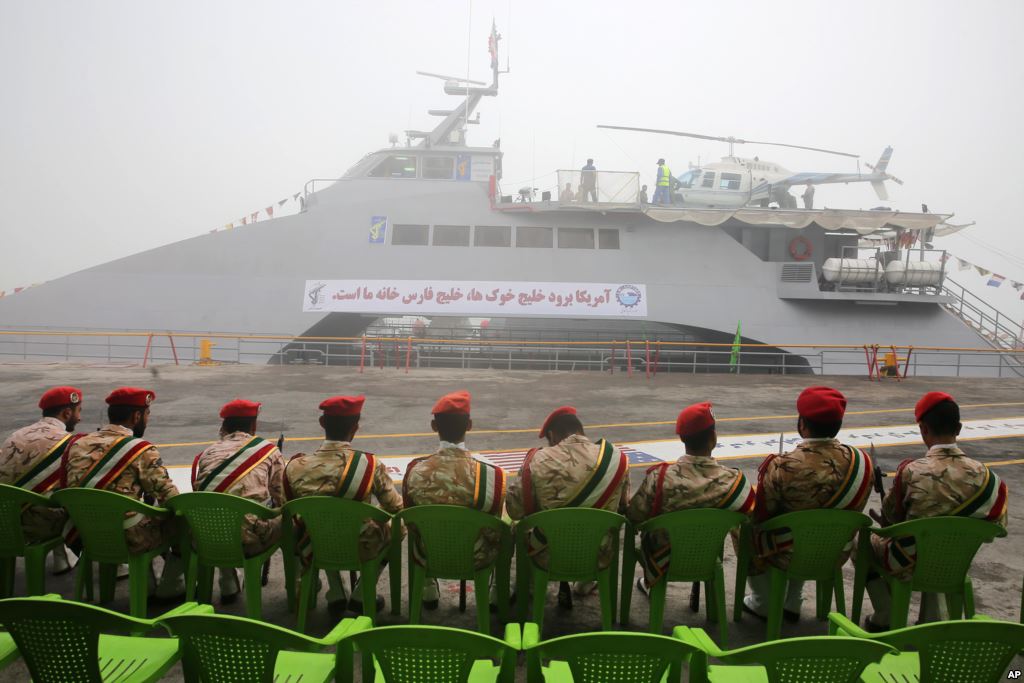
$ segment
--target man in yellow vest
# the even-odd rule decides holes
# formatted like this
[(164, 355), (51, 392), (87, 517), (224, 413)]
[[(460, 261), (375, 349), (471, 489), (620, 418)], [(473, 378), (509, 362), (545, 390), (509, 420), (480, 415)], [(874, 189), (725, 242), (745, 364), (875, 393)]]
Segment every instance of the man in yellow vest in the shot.
[(670, 205), (671, 201), (670, 194), (671, 172), (664, 159), (658, 159), (657, 166), (656, 188), (652, 203), (659, 205)]

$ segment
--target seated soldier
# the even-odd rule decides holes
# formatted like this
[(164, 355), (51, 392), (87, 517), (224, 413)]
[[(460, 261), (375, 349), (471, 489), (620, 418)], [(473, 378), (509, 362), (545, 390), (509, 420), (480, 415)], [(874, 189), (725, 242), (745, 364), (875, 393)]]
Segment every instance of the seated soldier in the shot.
[[(0, 446), (0, 483), (23, 488), (47, 497), (59, 485), (62, 454), (79, 436), (71, 434), (81, 418), (83, 393), (80, 389), (65, 386), (52, 388), (43, 394), (38, 404), (43, 413), (40, 420), (16, 431)], [(64, 509), (41, 506), (28, 506), (22, 511), (21, 520), (26, 542), (35, 544), (52, 538), (62, 533), (67, 517)], [(62, 574), (71, 569), (64, 544), (53, 548), (53, 573)]]
[[(466, 448), (464, 441), (466, 433), (473, 427), (470, 412), (470, 393), (459, 391), (442, 397), (433, 408), (432, 430), (439, 434), (439, 451), (429, 456), (415, 459), (408, 465), (403, 482), (403, 498), (405, 507), (434, 504), (457, 505), (471, 508), (500, 517), (504, 503), (506, 478), (502, 469), (476, 459)], [(474, 549), (474, 564), (478, 569), (491, 564), (496, 560), (500, 545), (500, 538), (494, 530), (484, 529), (476, 541)], [(424, 606), (429, 609), (437, 609), (439, 592), (436, 580), (427, 584), (424, 593)], [(423, 563), (424, 551), (418, 540), (413, 546), (413, 561)]]
[[(846, 406), (846, 398), (836, 389), (818, 386), (805, 389), (797, 399), (797, 431), (803, 439), (792, 452), (767, 457), (759, 467), (756, 497), (755, 520), (761, 522), (789, 512), (816, 509), (836, 509), (862, 511), (870, 494), (873, 471), (872, 459), (861, 450), (841, 443), (835, 438), (841, 428)], [(744, 599), (744, 610), (760, 618), (765, 618), (771, 581), (765, 571), (767, 563), (782, 569), (787, 568), (792, 552), (785, 542), (788, 530), (781, 529), (770, 533), (754, 534), (754, 556), (748, 579), (751, 591)], [(803, 581), (790, 580), (782, 614), (788, 622), (799, 621)], [(848, 551), (840, 559), (844, 564), (849, 556)]]
[[(289, 460), (285, 470), (284, 482), (285, 494), (288, 500), (311, 496), (335, 496), (358, 502), (369, 503), (375, 498), (379, 507), (394, 515), (402, 509), (402, 499), (395, 489), (384, 463), (374, 455), (354, 449), (350, 443), (357, 433), (365, 396), (332, 396), (320, 403), (319, 408), (323, 412), (319, 422), (325, 433), (325, 441), (311, 454), (298, 453)], [(367, 520), (360, 533), (360, 559), (365, 560), (376, 556), (389, 545), (391, 537), (390, 525)], [(352, 585), (349, 600), (338, 572), (327, 572), (329, 588), (327, 595), (329, 609), (336, 613), (348, 608), (356, 612), (362, 613), (361, 595)], [(307, 539), (304, 544), (300, 541), (299, 551), (307, 555), (311, 550)], [(378, 596), (378, 612), (384, 601)]]
[[(93, 433), (82, 436), (65, 451), (62, 465), (61, 488), (86, 487), (112, 491), (138, 500), (147, 494), (160, 506), (179, 492), (165, 469), (156, 447), (141, 438), (146, 430), (155, 393), (149, 390), (131, 387), (121, 387), (111, 392), (106, 399), (109, 423)], [(173, 516), (162, 520), (135, 514), (125, 519), (125, 536), (129, 551), (134, 554), (150, 551), (176, 536)], [(167, 556), (155, 597), (160, 602), (176, 599), (184, 594), (183, 565), (180, 556), (172, 553)], [(65, 535), (70, 546), (78, 542), (77, 530), (67, 529)]]
[[(274, 444), (255, 435), (261, 403), (237, 399), (224, 405), (220, 412), (221, 420), (220, 439), (196, 456), (192, 465), (191, 482), (194, 491), (208, 491), (236, 495), (270, 507), (280, 507), (284, 501), (282, 482), (284, 467), (283, 456)], [(243, 548), (247, 557), (258, 555), (277, 542), (280, 536), (281, 519), (260, 519), (248, 514), (242, 532)], [(219, 579), (222, 604), (231, 604), (238, 598), (239, 586), (236, 571), (221, 569)]]
[[(649, 467), (637, 492), (630, 501), (627, 516), (633, 524), (638, 525), (661, 514), (696, 508), (713, 508), (731, 510), (749, 515), (754, 511), (755, 493), (742, 471), (721, 465), (711, 456), (718, 440), (711, 403), (699, 403), (686, 408), (678, 414), (675, 431), (684, 444), (685, 454), (673, 463), (663, 463)], [(667, 532), (658, 530), (642, 536), (640, 559), (645, 575), (637, 580), (637, 588), (647, 595), (650, 585), (661, 579), (668, 569), (671, 549)]]
[[(628, 458), (610, 443), (602, 439), (595, 443), (586, 438), (583, 426), (574, 407), (565, 406), (555, 409), (545, 420), (538, 437), (547, 439), (548, 447), (531, 449), (527, 454), (518, 477), (509, 483), (507, 509), (510, 517), (515, 520), (540, 511), (569, 507), (591, 507), (623, 514), (628, 497)], [(541, 567), (547, 567), (547, 549), (539, 529), (530, 532), (530, 557)], [(601, 544), (599, 562), (601, 568), (608, 567), (612, 558), (612, 539), (608, 535)], [(571, 609), (572, 600), (567, 583), (562, 582), (559, 591), (559, 605)], [(596, 582), (577, 582), (576, 592), (581, 595), (593, 592)]]
[[(949, 394), (930, 391), (920, 399), (915, 408), (915, 416), (923, 442), (928, 449), (924, 457), (914, 460), (905, 460), (899, 465), (893, 485), (883, 498), (881, 515), (871, 514), (883, 527), (910, 520), (938, 516), (963, 516), (994, 522), (1006, 528), (1008, 489), (996, 473), (983, 464), (968, 457), (955, 443), (962, 427), (959, 406)], [(876, 563), (888, 574), (900, 580), (908, 580), (912, 574), (916, 560), (913, 537), (890, 539), (873, 536), (872, 542)], [(891, 601), (887, 583), (873, 569), (868, 578), (867, 591), (876, 612), (865, 619), (865, 629), (872, 631), (888, 631)], [(936, 594), (923, 594), (921, 621), (935, 620), (939, 616)]]

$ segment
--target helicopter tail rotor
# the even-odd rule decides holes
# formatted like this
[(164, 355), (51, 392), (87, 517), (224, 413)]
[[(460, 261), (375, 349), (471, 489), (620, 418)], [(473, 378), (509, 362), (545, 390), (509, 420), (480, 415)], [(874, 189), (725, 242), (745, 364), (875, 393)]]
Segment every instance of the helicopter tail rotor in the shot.
[(884, 184), (885, 180), (890, 180), (902, 186), (905, 183), (901, 179), (887, 172), (888, 164), (890, 163), (893, 151), (892, 147), (888, 145), (883, 151), (876, 165), (872, 165), (868, 163), (865, 165), (875, 174), (882, 177), (878, 180), (872, 180), (871, 184), (879, 199), (885, 201), (889, 199), (887, 189)]

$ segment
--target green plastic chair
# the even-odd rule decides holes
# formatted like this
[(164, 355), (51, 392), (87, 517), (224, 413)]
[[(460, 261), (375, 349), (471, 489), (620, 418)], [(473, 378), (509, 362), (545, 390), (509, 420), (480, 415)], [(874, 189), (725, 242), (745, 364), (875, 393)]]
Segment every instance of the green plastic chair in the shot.
[(0, 632), (0, 671), (17, 659), (19, 655), (17, 648), (13, 639), (7, 632)]
[[(725, 539), (731, 529), (743, 525), (747, 520), (747, 516), (734, 511), (715, 509), (690, 509), (660, 515), (641, 524), (636, 530), (645, 534), (657, 530), (664, 530), (668, 533), (672, 547), (680, 551), (671, 553), (668, 571), (650, 590), (649, 632), (657, 634), (662, 632), (667, 587), (668, 582), (691, 582), (700, 581), (705, 583), (707, 619), (718, 622), (722, 644), (726, 645), (728, 624), (722, 558)], [(622, 571), (620, 619), (621, 625), (628, 625), (633, 591), (634, 572), (638, 551), (633, 542), (635, 533), (631, 524), (627, 524), (627, 530)], [(741, 543), (738, 564), (747, 566), (746, 547)]]
[(1013, 622), (997, 621), (982, 617), (966, 620), (936, 622), (879, 633), (868, 633), (843, 615), (832, 613), (829, 617), (829, 633), (835, 635), (868, 639), (888, 644), (900, 650), (899, 654), (886, 655), (879, 663), (870, 665), (863, 674), (861, 681), (879, 683), (928, 681), (932, 683), (995, 683), (1004, 679), (1006, 670), (1017, 653), (1024, 649), (1024, 625)]
[(214, 568), (243, 568), (247, 617), (260, 620), (262, 613), (262, 568), (279, 549), (279, 543), (275, 543), (261, 553), (251, 557), (245, 557), (242, 544), (242, 529), (246, 522), (246, 515), (252, 515), (260, 519), (272, 519), (280, 516), (280, 510), (267, 507), (241, 497), (217, 492), (192, 492), (179, 495), (167, 500), (167, 507), (187, 520), (191, 543), (182, 542), (182, 548), (190, 548), (186, 581), (186, 600), (195, 599), (198, 584), (199, 602), (212, 603)]
[[(1006, 536), (1006, 530), (997, 524), (971, 518), (943, 516), (913, 520), (882, 528), (872, 528), (871, 533), (888, 538), (914, 536), (917, 558), (910, 581), (899, 581), (891, 577), (875, 562), (876, 568), (887, 582), (892, 596), (890, 628), (899, 629), (907, 625), (911, 595), (914, 591), (944, 593), (950, 619), (958, 619), (965, 614), (969, 618), (975, 615), (972, 584), (968, 573), (981, 544)], [(859, 622), (859, 613), (853, 616)]]
[(260, 683), (274, 681), (284, 682), (321, 683), (335, 679), (337, 655), (321, 651), (333, 646), (354, 629), (370, 627), (369, 619), (343, 619), (324, 638), (315, 638), (273, 625), (242, 617), (210, 614), (186, 615), (162, 617), (158, 622), (181, 641), (183, 677), (186, 683)]
[(82, 600), (84, 594), (92, 599), (92, 562), (100, 562), (100, 601), (106, 603), (114, 598), (117, 566), (126, 563), (129, 567), (130, 601), (130, 615), (143, 618), (147, 613), (149, 575), (152, 559), (166, 551), (170, 545), (169, 541), (150, 551), (138, 554), (130, 554), (125, 537), (124, 525), (126, 512), (134, 512), (149, 517), (164, 518), (171, 514), (168, 510), (148, 505), (132, 498), (110, 491), (86, 488), (69, 488), (55, 492), (51, 498), (68, 511), (71, 521), (78, 530), (83, 546), (76, 572), (75, 600)]
[[(870, 664), (877, 662), (887, 655), (896, 653), (895, 649), (883, 643), (863, 639), (822, 636), (792, 638), (772, 641), (728, 651), (722, 651), (702, 629), (679, 626), (674, 629), (672, 636), (697, 649), (690, 661), (690, 683), (852, 683), (860, 682), (862, 673)], [(724, 665), (708, 665), (709, 657), (721, 661)]]
[(523, 649), (526, 653), (528, 683), (680, 683), (683, 664), (697, 649), (677, 639), (657, 634), (601, 632), (564, 636), (539, 643), (539, 626), (531, 622), (523, 625)]
[[(405, 522), (409, 529), (409, 559), (408, 563), (409, 583), (409, 620), (411, 624), (419, 624), (421, 619), (423, 590), (426, 578), (473, 581), (475, 595), (478, 632), (490, 634), (489, 584), (493, 573), (498, 595), (498, 620), (504, 622), (508, 620), (512, 545), (512, 536), (508, 524), (501, 519), (467, 507), (451, 505), (423, 505), (405, 509), (395, 515), (395, 519)], [(482, 529), (496, 530), (500, 537), (500, 545), (496, 560), (492, 565), (477, 570), (474, 565), (474, 545)], [(421, 540), (427, 566), (421, 565), (412, 559), (412, 549), (417, 537)], [(392, 534), (392, 562), (400, 562), (399, 545), (401, 540), (398, 534)], [(393, 598), (392, 607), (399, 603)], [(465, 610), (464, 600), (459, 606)], [(392, 589), (394, 595), (395, 586), (393, 580)]]
[(117, 635), (109, 633), (144, 632), (157, 628), (157, 620), (179, 614), (213, 611), (209, 606), (185, 603), (157, 619), (139, 619), (87, 604), (61, 600), (56, 594), (41, 597), (0, 599), (0, 624), (7, 628), (36, 683), (66, 683), (70, 681), (140, 683), (159, 680), (179, 658), (179, 642), (174, 638), (140, 637)]
[(25, 538), (21, 521), (22, 511), (25, 505), (34, 505), (46, 507), (57, 507), (48, 498), (28, 490), (0, 483), (0, 597), (12, 597), (14, 590), (15, 564), (18, 557), (24, 558), (27, 595), (40, 595), (44, 593), (46, 580), (45, 561), (47, 554), (55, 547), (63, 543), (63, 539), (59, 534), (51, 538), (38, 543), (28, 543)]
[(380, 627), (354, 632), (344, 638), (338, 646), (338, 680), (346, 683), (354, 680), (352, 657), (354, 649), (362, 654), (362, 683), (510, 683), (514, 682), (517, 653), (522, 648), (519, 624), (506, 624), (504, 640), (471, 631), (447, 627), (414, 625)]
[[(596, 581), (599, 589), (602, 630), (611, 630), (617, 609), (616, 599), (619, 533), (626, 520), (623, 516), (609, 511), (591, 508), (562, 508), (535, 513), (524, 518), (516, 524), (517, 607), (519, 621), (525, 623), (531, 573), (533, 591), (532, 618), (542, 633), (544, 610), (548, 583), (552, 581)], [(535, 528), (541, 529), (547, 541), (548, 567), (545, 571), (530, 560), (528, 552), (528, 532)], [(602, 570), (598, 566), (600, 545), (609, 532), (612, 537), (612, 558), (610, 566)]]
[[(372, 622), (376, 616), (376, 589), (382, 561), (389, 549), (384, 549), (376, 556), (364, 561), (359, 556), (361, 530), (366, 519), (387, 524), (391, 519), (391, 515), (375, 506), (332, 496), (311, 496), (290, 501), (282, 508), (289, 521), (287, 528), (296, 528), (290, 518), (297, 515), (302, 521), (312, 546), (311, 564), (302, 575), (298, 610), (297, 627), (300, 632), (305, 632), (307, 615), (315, 600), (315, 588), (319, 571), (360, 571), (364, 613)], [(293, 538), (289, 545), (294, 547), (298, 542)]]
[[(837, 611), (846, 613), (845, 594), (842, 570), (838, 560), (850, 542), (858, 534), (858, 545), (854, 564), (855, 572), (853, 603), (854, 613), (859, 615), (870, 553), (870, 540), (866, 531), (871, 525), (871, 519), (863, 513), (843, 510), (817, 509), (783, 514), (766, 521), (755, 528), (754, 532), (789, 528), (793, 537), (792, 554), (788, 569), (781, 570), (769, 564), (771, 587), (766, 633), (766, 641), (780, 638), (783, 609), (788, 579), (816, 581), (816, 617), (823, 621), (829, 612), (834, 594)], [(737, 590), (734, 607), (734, 620), (739, 621), (742, 616), (743, 590)], [(742, 587), (741, 579), (745, 582), (747, 570), (746, 565), (737, 565), (737, 586)]]

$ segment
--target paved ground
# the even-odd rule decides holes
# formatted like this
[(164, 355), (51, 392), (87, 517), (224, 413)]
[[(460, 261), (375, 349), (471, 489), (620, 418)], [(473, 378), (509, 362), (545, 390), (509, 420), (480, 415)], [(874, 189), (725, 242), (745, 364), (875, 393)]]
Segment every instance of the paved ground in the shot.
[[(520, 449), (539, 445), (534, 432), (550, 409), (569, 402), (577, 407), (591, 435), (622, 442), (672, 438), (672, 421), (682, 405), (702, 400), (714, 401), (722, 434), (770, 433), (793, 428), (795, 396), (807, 385), (826, 383), (843, 391), (849, 399), (847, 426), (905, 425), (912, 422), (912, 407), (922, 392), (935, 389), (949, 391), (962, 404), (964, 419), (994, 419), (1024, 416), (1024, 380), (918, 379), (877, 383), (854, 377), (788, 377), (664, 374), (647, 381), (642, 375), (440, 370), (369, 370), (360, 376), (354, 368), (228, 366), (213, 367), (103, 368), (68, 365), (0, 365), (0, 434), (37, 419), (36, 398), (47, 386), (68, 383), (82, 387), (86, 396), (85, 417), (80, 429), (93, 429), (103, 421), (103, 397), (114, 386), (124, 384), (149, 387), (158, 393), (146, 438), (159, 445), (167, 465), (186, 465), (207, 442), (217, 437), (219, 405), (237, 396), (263, 401), (262, 435), (286, 434), (285, 455), (315, 448), (318, 438), (317, 405), (325, 395), (362, 392), (368, 396), (358, 446), (382, 454), (415, 454), (431, 452), (437, 438), (429, 433), (430, 408), (439, 394), (463, 388), (473, 393), (474, 431), (466, 441), (475, 450)], [(972, 441), (964, 449), (982, 461), (996, 463), (1011, 492), (1009, 536), (981, 550), (973, 569), (979, 613), (1017, 621), (1024, 564), (1020, 506), (1013, 494), (1024, 490), (1023, 437)], [(579, 599), (572, 613), (558, 610), (551, 592), (544, 633), (549, 636), (599, 628), (598, 597)], [(474, 628), (473, 599), (466, 614), (457, 611), (457, 583), (446, 587), (441, 609), (425, 613), (425, 622)], [(264, 617), (286, 627), (294, 624), (283, 599), (280, 559), (275, 557), (270, 586), (264, 590)], [(670, 586), (665, 629), (677, 624), (715, 627), (686, 607), (690, 586)], [(750, 618), (730, 626), (730, 646), (760, 642), (764, 626)], [(878, 448), (881, 466), (890, 473), (902, 459), (923, 454), (923, 446)], [(823, 634), (826, 626), (814, 620), (810, 588), (801, 624), (784, 628), (787, 635)], [(631, 628), (641, 630), (647, 619), (647, 600), (637, 593), (633, 601)], [(322, 606), (311, 618), (310, 633), (325, 633), (331, 624)], [(72, 583), (68, 576), (50, 580), (50, 589), (70, 596)], [(732, 461), (753, 477), (760, 458)], [(127, 586), (122, 587), (113, 608), (127, 609)], [(22, 680), (26, 675), (24, 669), (8, 669), (5, 680)], [(726, 553), (727, 583), (733, 575), (732, 551)], [(381, 624), (405, 623), (385, 612)], [(217, 610), (242, 614), (241, 603)], [(642, 474), (642, 468), (632, 469), (634, 489)]]

